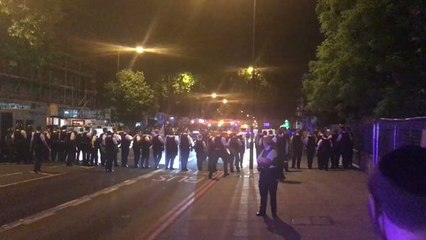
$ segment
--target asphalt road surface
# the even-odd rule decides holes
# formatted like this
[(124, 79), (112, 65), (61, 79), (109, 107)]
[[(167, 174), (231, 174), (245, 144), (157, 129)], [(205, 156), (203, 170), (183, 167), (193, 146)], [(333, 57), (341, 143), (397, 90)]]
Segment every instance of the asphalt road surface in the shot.
[[(200, 196), (209, 190), (216, 182), (208, 179), (206, 171), (196, 171), (196, 164), (195, 155), (193, 151), (190, 156), (189, 167), (191, 171), (185, 172), (178, 170), (124, 168), (120, 167), (116, 168), (114, 173), (106, 173), (101, 166), (86, 167), (77, 165), (70, 167), (58, 163), (42, 165), (43, 173), (39, 174), (32, 173), (32, 165), (4, 164), (0, 166), (0, 233), (0, 239), (136, 239), (147, 238), (161, 227), (167, 225), (167, 221), (177, 215), (193, 202), (194, 196)], [(174, 165), (178, 167), (179, 162), (177, 157)], [(216, 178), (220, 178), (223, 174), (219, 171)]]

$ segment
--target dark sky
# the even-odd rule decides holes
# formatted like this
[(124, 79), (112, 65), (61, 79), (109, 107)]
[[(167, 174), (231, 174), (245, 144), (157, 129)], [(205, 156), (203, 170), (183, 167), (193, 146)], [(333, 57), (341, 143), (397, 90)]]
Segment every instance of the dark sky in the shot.
[[(118, 44), (131, 46), (140, 45), (151, 47), (166, 47), (174, 50), (177, 55), (166, 55), (146, 54), (136, 60), (134, 69), (142, 68), (147, 76), (176, 71), (190, 71), (201, 76), (211, 90), (218, 90), (216, 85), (229, 75), (229, 69), (252, 65), (253, 0), (78, 0), (72, 0), (68, 9), (67, 24), (63, 29), (69, 39), (77, 39), (92, 43)], [(257, 0), (256, 13), (256, 49), (255, 54), (257, 66), (273, 69), (270, 79), (283, 92), (281, 102), (287, 102), (282, 111), (289, 115), (293, 110), (300, 92), (302, 75), (307, 71), (308, 62), (314, 58), (315, 50), (321, 39), (315, 11), (316, 0)], [(116, 66), (116, 57), (113, 53), (109, 56), (97, 53), (93, 53), (101, 64), (103, 71), (114, 73)], [(130, 62), (133, 54), (120, 55), (120, 62), (124, 64)], [(90, 54), (95, 48), (90, 45), (77, 44)], [(222, 91), (227, 91), (226, 87), (222, 86)]]

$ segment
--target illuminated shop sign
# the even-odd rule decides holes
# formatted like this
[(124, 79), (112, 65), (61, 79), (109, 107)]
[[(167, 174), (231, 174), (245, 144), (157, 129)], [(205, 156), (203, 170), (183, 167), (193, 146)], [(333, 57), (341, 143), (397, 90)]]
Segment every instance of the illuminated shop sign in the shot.
[(0, 103), (0, 109), (20, 109), (29, 110), (31, 109), (31, 105), (30, 104), (26, 104), (10, 103)]

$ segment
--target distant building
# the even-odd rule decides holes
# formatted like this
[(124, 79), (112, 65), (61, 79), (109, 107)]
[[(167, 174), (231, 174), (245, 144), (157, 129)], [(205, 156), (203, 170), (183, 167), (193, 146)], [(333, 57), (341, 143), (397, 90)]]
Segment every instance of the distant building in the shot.
[[(0, 59), (0, 133), (2, 141), (8, 127), (14, 127), (17, 122), (21, 122), (25, 127), (29, 124), (36, 126), (57, 125), (64, 125), (67, 118), (74, 117), (80, 117), (81, 113), (89, 113), (89, 115), (96, 115), (93, 111), (96, 107), (96, 99), (97, 95), (96, 86), (96, 78), (93, 70), (86, 66), (80, 61), (66, 55), (63, 55), (53, 60), (46, 66), (39, 70), (34, 70), (27, 66), (11, 61)], [(74, 114), (72, 117), (70, 113)]]

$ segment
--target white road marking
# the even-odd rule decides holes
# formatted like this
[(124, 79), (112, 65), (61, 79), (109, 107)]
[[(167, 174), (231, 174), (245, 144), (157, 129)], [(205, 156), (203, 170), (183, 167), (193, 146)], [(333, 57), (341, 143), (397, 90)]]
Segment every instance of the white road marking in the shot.
[(16, 185), (29, 182), (40, 180), (52, 177), (59, 176), (64, 174), (66, 173), (60, 173), (58, 174), (43, 174), (44, 176), (42, 177), (31, 179), (21, 181), (7, 184), (0, 185), (0, 188), (2, 188)]
[(18, 175), (23, 174), (23, 172), (17, 172), (13, 173), (5, 174), (0, 175), (0, 177), (4, 177)]

